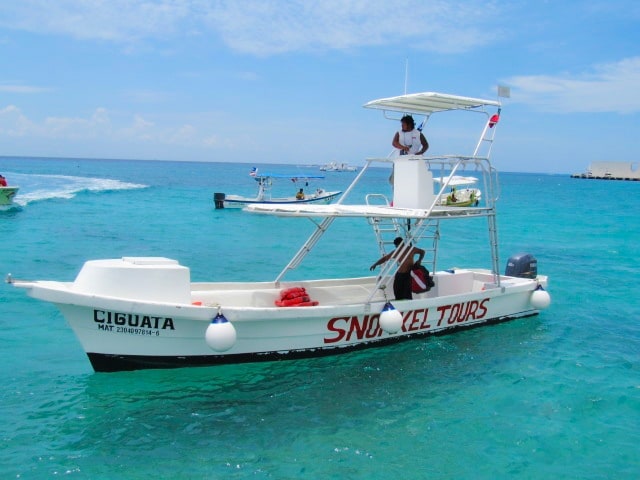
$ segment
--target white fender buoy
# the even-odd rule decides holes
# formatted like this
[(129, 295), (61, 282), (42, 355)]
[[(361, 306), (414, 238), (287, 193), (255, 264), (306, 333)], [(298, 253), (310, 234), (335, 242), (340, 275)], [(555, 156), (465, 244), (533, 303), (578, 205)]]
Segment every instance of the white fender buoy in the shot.
[(379, 318), (379, 323), (381, 328), (388, 333), (393, 334), (397, 332), (401, 329), (403, 322), (402, 314), (388, 301), (384, 306)]
[(551, 299), (549, 293), (540, 285), (539, 284), (537, 288), (531, 294), (530, 302), (533, 307), (537, 309), (544, 309), (548, 307), (551, 303)]
[(227, 351), (235, 344), (237, 336), (234, 326), (228, 321), (220, 311), (212, 320), (206, 330), (205, 337), (207, 343), (210, 348), (216, 351), (221, 352)]

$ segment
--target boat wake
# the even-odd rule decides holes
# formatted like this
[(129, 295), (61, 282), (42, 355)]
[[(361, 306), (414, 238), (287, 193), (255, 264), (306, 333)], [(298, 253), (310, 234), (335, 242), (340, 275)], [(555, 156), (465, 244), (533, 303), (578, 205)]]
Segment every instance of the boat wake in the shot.
[(10, 173), (11, 184), (19, 186), (20, 189), (14, 200), (14, 205), (25, 206), (30, 203), (51, 199), (70, 199), (82, 192), (101, 192), (147, 188), (149, 185), (130, 183), (114, 179), (59, 175)]

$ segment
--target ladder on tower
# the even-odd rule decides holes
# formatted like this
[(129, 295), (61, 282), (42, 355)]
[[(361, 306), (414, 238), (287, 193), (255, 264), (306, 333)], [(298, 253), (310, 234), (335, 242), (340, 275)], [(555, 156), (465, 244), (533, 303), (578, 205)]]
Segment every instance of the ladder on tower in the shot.
[[(410, 219), (403, 220), (397, 218), (369, 217), (368, 222), (372, 227), (376, 236), (381, 257), (396, 248), (393, 242), (396, 237), (401, 237), (403, 241), (419, 247), (425, 250), (425, 256), (422, 262), (431, 272), (435, 271), (437, 260), (436, 255), (438, 242), (440, 237), (439, 220), (432, 218), (417, 219), (412, 224)], [(390, 279), (396, 272), (399, 265), (404, 259), (400, 258), (397, 262), (387, 262), (381, 266), (376, 288), (371, 294), (369, 300), (375, 295), (375, 290), (385, 287)], [(389, 205), (385, 195), (371, 194), (365, 197), (368, 205), (380, 204), (380, 200)]]

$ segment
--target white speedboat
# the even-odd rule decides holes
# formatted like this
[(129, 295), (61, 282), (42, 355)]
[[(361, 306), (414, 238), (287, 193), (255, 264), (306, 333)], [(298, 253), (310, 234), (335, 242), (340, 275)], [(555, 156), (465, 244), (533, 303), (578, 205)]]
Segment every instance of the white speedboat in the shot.
[(19, 190), (19, 187), (15, 186), (0, 186), (0, 208), (5, 209), (14, 205), (13, 201), (15, 196)]
[[(317, 227), (273, 282), (221, 282), (191, 283), (189, 268), (172, 259), (157, 257), (131, 257), (87, 261), (73, 282), (6, 279), (33, 297), (57, 305), (78, 338), (96, 371), (111, 371), (192, 366), (287, 359), (338, 354), (369, 347), (383, 347), (400, 341), (534, 315), (551, 303), (546, 289), (547, 277), (537, 273), (537, 261), (530, 253), (510, 257), (504, 274), (499, 273), (498, 239), (496, 223), (497, 173), (488, 159), (496, 128), (489, 129), (489, 111), (500, 108), (500, 102), (436, 93), (420, 93), (371, 101), (364, 107), (383, 110), (386, 116), (408, 113), (429, 116), (435, 112), (459, 110), (485, 119), (479, 143), (472, 155), (414, 156), (369, 159), (337, 203), (331, 205), (254, 203), (245, 208), (248, 212), (303, 218), (312, 221)], [(377, 276), (286, 281), (286, 274), (297, 267), (335, 220), (368, 222), (373, 228), (381, 255), (387, 251), (396, 235), (428, 251), (422, 265), (431, 266), (433, 287), (414, 294), (411, 300), (395, 300), (390, 286), (398, 265), (387, 261)], [(438, 269), (437, 256), (441, 222), (486, 218), (491, 265), (486, 268)], [(468, 167), (484, 178), (484, 204), (477, 207), (451, 207), (438, 203), (440, 192), (434, 192), (434, 176), (449, 177)], [(366, 194), (357, 204), (349, 203), (354, 188), (374, 166), (394, 167), (394, 186), (371, 182), (383, 190)], [(470, 236), (474, 249), (478, 249), (477, 236)], [(342, 250), (348, 258), (351, 247)]]
[(450, 188), (449, 192), (442, 193), (439, 197), (439, 202), (441, 205), (461, 207), (478, 206), (480, 202), (482, 194), (480, 189), (473, 186), (479, 179), (475, 177), (454, 175), (450, 177), (441, 177), (433, 179), (439, 184)]
[(339, 172), (353, 172), (357, 171), (357, 167), (349, 165), (348, 163), (331, 162), (320, 167), (320, 171)]
[[(214, 203), (216, 209), (228, 208), (242, 208), (252, 204), (295, 203), (329, 203), (341, 194), (341, 191), (326, 191), (321, 188), (309, 189), (309, 182), (318, 179), (323, 179), (323, 176), (315, 175), (284, 174), (272, 173), (259, 174), (258, 169), (254, 167), (249, 174), (257, 182), (257, 192), (255, 197), (247, 197), (239, 195), (227, 194), (219, 192), (215, 193), (213, 197)], [(295, 186), (295, 194), (285, 197), (276, 197), (272, 195), (272, 191), (273, 183), (279, 179), (286, 179), (288, 184)]]

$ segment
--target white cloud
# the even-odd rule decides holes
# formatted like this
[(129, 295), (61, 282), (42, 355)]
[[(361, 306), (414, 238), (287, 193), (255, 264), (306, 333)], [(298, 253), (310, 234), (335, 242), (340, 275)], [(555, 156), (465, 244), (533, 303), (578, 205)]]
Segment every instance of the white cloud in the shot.
[(250, 0), (242, 2), (219, 2), (208, 11), (205, 22), (221, 35), (226, 44), (235, 50), (253, 55), (264, 56), (286, 52), (338, 50), (383, 45), (398, 45), (425, 50), (444, 52), (465, 51), (472, 47), (489, 42), (492, 37), (486, 33), (485, 23), (495, 15), (495, 8), (490, 1), (480, 2), (474, 0), (462, 2), (442, 1), (420, 2), (400, 0), (394, 2), (380, 1), (376, 2), (336, 0), (317, 2), (296, 0), (265, 2), (258, 0)]
[(304, 0), (220, 0), (216, 1), (198, 0), (112, 0), (107, 2), (100, 0), (21, 0), (0, 3), (0, 26), (13, 29), (70, 36), (76, 38), (116, 42), (128, 46), (150, 39), (170, 41), (178, 35), (198, 35), (213, 43), (219, 37), (232, 49), (252, 55), (265, 56), (287, 52), (335, 50), (384, 45), (393, 45), (440, 52), (462, 52), (492, 41), (498, 33), (490, 23), (499, 24), (500, 13), (496, 2), (489, 0), (433, 0), (429, 2), (398, 1), (330, 0), (315, 2)]
[(3, 2), (0, 6), (0, 25), (9, 29), (24, 30), (39, 33), (50, 33), (70, 36), (82, 39), (93, 39), (128, 43), (149, 37), (160, 37), (172, 34), (184, 18), (195, 13), (191, 7), (197, 2), (173, 0), (159, 0), (152, 2), (145, 0), (130, 1), (126, 0), (55, 0), (23, 0), (16, 2)]
[(88, 117), (47, 117), (41, 122), (37, 122), (30, 119), (16, 106), (11, 105), (0, 109), (0, 136), (15, 137), (29, 137), (45, 140), (58, 140), (81, 141), (88, 139), (98, 140), (106, 142), (119, 142), (124, 141), (138, 143), (148, 143), (186, 147), (201, 147), (207, 149), (222, 147), (217, 136), (209, 131), (205, 132), (200, 131), (196, 126), (186, 123), (177, 126), (165, 125), (159, 125), (136, 114), (129, 118), (122, 119), (118, 125), (113, 121), (109, 112), (103, 108), (98, 108)]
[(117, 137), (137, 140), (146, 141), (157, 141), (156, 127), (155, 123), (144, 119), (140, 114), (134, 114), (131, 126), (126, 126), (120, 129), (117, 134)]
[(202, 140), (198, 139), (198, 132), (196, 128), (191, 125), (182, 125), (182, 126), (174, 130), (170, 138), (170, 143), (183, 144), (187, 144), (196, 141), (202, 144)]
[(34, 126), (30, 121), (20, 110), (20, 109), (13, 105), (0, 109), (0, 135), (3, 135), (11, 137), (22, 137), (29, 134), (30, 132), (34, 130)]
[(43, 93), (51, 91), (50, 88), (25, 85), (4, 85), (0, 84), (0, 92), (10, 93), (17, 94), (26, 94)]
[(219, 140), (217, 135), (211, 135), (203, 139), (203, 145), (209, 147), (215, 147), (219, 144)]
[(535, 110), (559, 113), (588, 112), (615, 112), (625, 114), (640, 112), (640, 57), (634, 57), (611, 63), (596, 65), (591, 72), (576, 74), (564, 73), (556, 76), (546, 75), (514, 76), (503, 81), (512, 88), (512, 102), (530, 104)]
[(90, 118), (47, 117), (41, 126), (36, 126), (33, 133), (45, 137), (71, 140), (76, 139), (97, 138), (108, 135), (111, 131), (111, 121), (108, 112), (102, 108), (98, 108)]
[(161, 91), (153, 90), (147, 90), (140, 89), (136, 90), (128, 90), (122, 93), (130, 101), (136, 103), (149, 104), (160, 103), (164, 101), (168, 98), (170, 98), (170, 94)]

